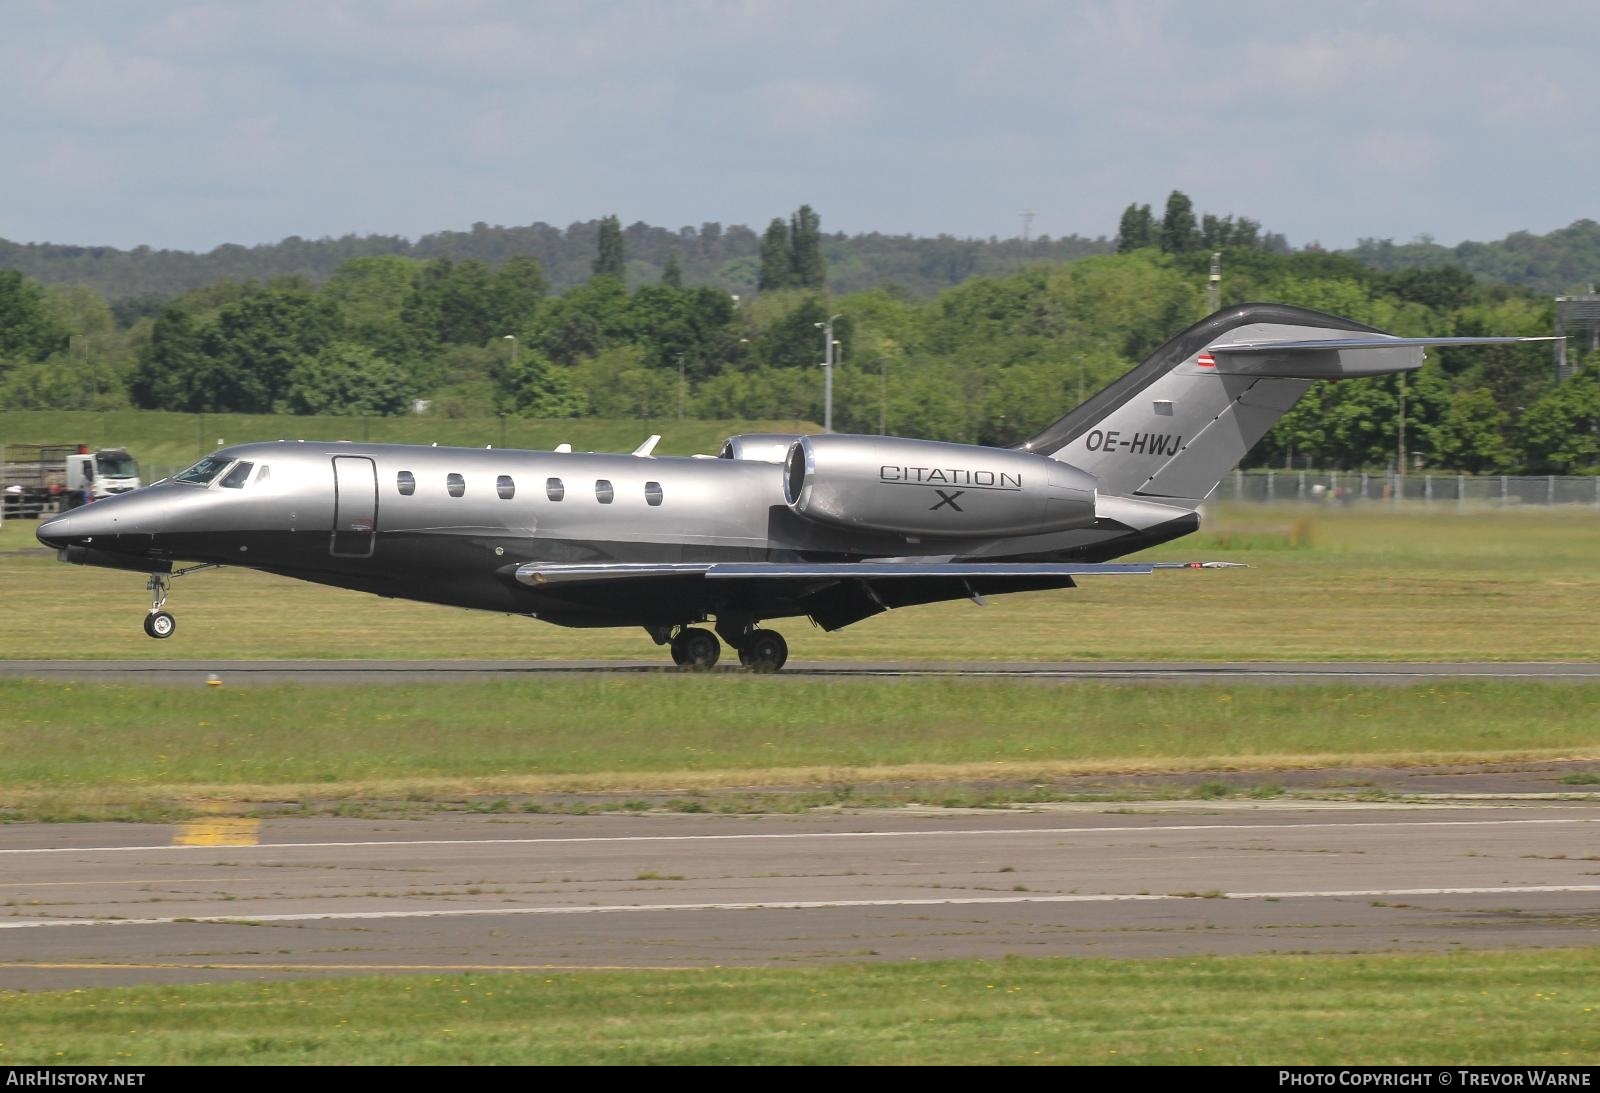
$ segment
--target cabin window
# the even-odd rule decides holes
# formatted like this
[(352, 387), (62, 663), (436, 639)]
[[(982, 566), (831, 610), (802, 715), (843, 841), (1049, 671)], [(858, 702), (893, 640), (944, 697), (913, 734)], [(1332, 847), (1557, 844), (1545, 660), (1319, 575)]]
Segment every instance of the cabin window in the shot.
[(607, 480), (597, 480), (595, 484), (595, 492), (597, 500), (602, 504), (610, 504), (614, 501), (615, 491), (611, 482)]
[(499, 498), (505, 500), (509, 500), (513, 498), (515, 493), (515, 486), (512, 477), (507, 475), (502, 475), (497, 477), (497, 490)]
[(564, 486), (563, 481), (559, 478), (552, 477), (547, 479), (546, 484), (546, 491), (548, 499), (553, 502), (559, 502), (563, 500), (564, 496)]
[(465, 485), (463, 475), (456, 473), (449, 473), (447, 476), (447, 491), (451, 497), (459, 498), (463, 496), (465, 491)]
[(661, 506), (663, 499), (663, 491), (660, 482), (650, 481), (645, 483), (644, 491), (647, 504), (651, 506)]
[(257, 474), (255, 481), (258, 486), (267, 483), (270, 479), (270, 465), (262, 465)]
[(238, 489), (243, 487), (248, 479), (254, 464), (248, 461), (239, 461), (222, 480), (221, 485), (225, 488)]
[(411, 496), (415, 493), (416, 485), (416, 479), (414, 473), (406, 469), (397, 473), (397, 488), (400, 495)]

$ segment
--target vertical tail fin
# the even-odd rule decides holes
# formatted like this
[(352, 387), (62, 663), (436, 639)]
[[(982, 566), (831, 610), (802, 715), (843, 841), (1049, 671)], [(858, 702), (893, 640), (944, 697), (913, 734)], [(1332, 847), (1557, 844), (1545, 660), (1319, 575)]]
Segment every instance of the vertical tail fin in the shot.
[(1197, 506), (1315, 381), (1386, 374), (1421, 367), (1426, 346), (1542, 341), (1534, 338), (1398, 338), (1351, 320), (1288, 305), (1244, 304), (1215, 313), (1171, 339), (1144, 362), (1021, 446), (1095, 474), (1101, 493)]

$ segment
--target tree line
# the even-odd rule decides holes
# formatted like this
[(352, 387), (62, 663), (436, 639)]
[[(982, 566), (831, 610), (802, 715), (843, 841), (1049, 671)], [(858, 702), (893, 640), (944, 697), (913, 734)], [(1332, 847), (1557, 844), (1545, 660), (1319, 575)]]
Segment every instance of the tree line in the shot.
[[(1325, 310), (1403, 335), (1546, 334), (1554, 323), (1551, 302), (1524, 289), (1481, 281), (1456, 267), (1378, 270), (1342, 254), (1279, 251), (1254, 221), (1225, 217), (1195, 217), (1185, 197), (1157, 220), (1131, 205), (1113, 253), (971, 278), (928, 299), (889, 284), (851, 293), (828, 292), (826, 234), (809, 206), (769, 226), (757, 269), (766, 289), (737, 293), (692, 279), (689, 262), (668, 263), (653, 282), (629, 286), (629, 235), (614, 216), (598, 222), (583, 282), (556, 292), (541, 261), (524, 253), (499, 262), (391, 256), (353, 256), (320, 283), (304, 276), (220, 282), (184, 294), (149, 315), (118, 316), (103, 296), (84, 286), (46, 286), (12, 271), (0, 272), (0, 406), (13, 409), (137, 407), (217, 413), (405, 414), (424, 402), (428, 413), (451, 416), (822, 419), (822, 323), (836, 314), (835, 427), (1005, 446), (1024, 439), (1118, 376), (1204, 313), (1211, 252), (1222, 252), (1222, 301), (1272, 300)], [(1418, 374), (1314, 387), (1250, 456), (1259, 465), (1375, 471), (1393, 465), (1402, 401), (1411, 469), (1511, 473), (1590, 473), (1600, 469), (1600, 364), (1573, 345), (1574, 376), (1558, 384), (1547, 348), (1436, 350)]]
[[(398, 236), (372, 235), (317, 239), (294, 237), (254, 247), (228, 243), (203, 254), (143, 247), (128, 249), (0, 240), (0, 269), (13, 269), (46, 284), (80, 284), (97, 290), (127, 320), (154, 313), (164, 302), (223, 280), (264, 281), (297, 275), (319, 285), (350, 259), (367, 257), (446, 258), (456, 262), (475, 260), (495, 268), (514, 255), (537, 256), (553, 291), (566, 291), (591, 277), (603, 220), (591, 220), (558, 227), (540, 222), (520, 227), (475, 223), (469, 230), (432, 233), (414, 241)], [(828, 289), (844, 294), (892, 282), (919, 296), (930, 296), (973, 275), (1007, 273), (1037, 261), (1062, 261), (1113, 250), (1110, 240), (1073, 235), (1032, 239), (820, 233), (817, 242), (827, 267)], [(748, 227), (711, 222), (674, 229), (618, 222), (626, 253), (622, 277), (631, 288), (658, 282), (669, 264), (676, 264), (683, 279), (741, 294), (759, 291), (767, 236)]]

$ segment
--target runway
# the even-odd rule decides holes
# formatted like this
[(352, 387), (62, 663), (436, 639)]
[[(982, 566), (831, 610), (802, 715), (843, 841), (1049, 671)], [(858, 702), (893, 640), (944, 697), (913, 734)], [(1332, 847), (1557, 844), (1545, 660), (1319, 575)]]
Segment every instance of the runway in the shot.
[[(1600, 662), (1497, 663), (1313, 662), (1040, 662), (796, 661), (777, 674), (778, 679), (840, 679), (894, 677), (951, 677), (1058, 681), (1270, 685), (1351, 683), (1402, 685), (1448, 680), (1518, 680), (1552, 682), (1600, 682)], [(680, 673), (663, 657), (644, 662), (589, 660), (549, 661), (474, 660), (366, 661), (309, 660), (243, 661), (126, 660), (122, 661), (22, 660), (0, 661), (0, 677), (107, 682), (138, 682), (184, 686), (204, 684), (211, 675), (228, 684), (311, 683), (344, 685), (393, 681), (459, 683), (487, 680), (564, 678), (590, 675)], [(744, 669), (725, 663), (709, 674), (744, 675)]]
[(0, 828), (0, 988), (50, 989), (93, 985), (386, 972), (786, 964), (1033, 955), (1157, 956), (1195, 953), (1432, 950), (1592, 944), (1600, 916), (1600, 802), (1592, 799), (1418, 806), (1246, 802), (1107, 811), (1091, 805), (1012, 811), (907, 810), (796, 816), (624, 815), (576, 816), (503, 815), (394, 820), (315, 819), (217, 820), (182, 828), (125, 824), (13, 825)]

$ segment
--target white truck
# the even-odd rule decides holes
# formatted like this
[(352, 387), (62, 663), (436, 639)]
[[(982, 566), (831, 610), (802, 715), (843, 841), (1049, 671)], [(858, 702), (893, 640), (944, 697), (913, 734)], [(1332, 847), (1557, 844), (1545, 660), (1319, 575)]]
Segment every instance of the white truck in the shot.
[(0, 470), (0, 493), (3, 497), (3, 519), (34, 518), (67, 510), (114, 494), (125, 493), (141, 487), (137, 464), (125, 449), (115, 448), (93, 451), (85, 444), (5, 444), (3, 452), (3, 466)]

